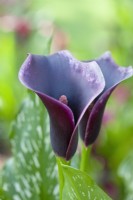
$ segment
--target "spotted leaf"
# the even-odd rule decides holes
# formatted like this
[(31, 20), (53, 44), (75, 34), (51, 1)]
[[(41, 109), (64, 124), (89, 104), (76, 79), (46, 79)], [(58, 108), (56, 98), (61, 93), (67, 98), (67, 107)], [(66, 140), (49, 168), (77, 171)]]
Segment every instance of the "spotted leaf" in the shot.
[(112, 199), (103, 192), (95, 183), (87, 174), (81, 171), (70, 167), (65, 165), (61, 165), (64, 167), (62, 167), (64, 176), (64, 187), (62, 193), (62, 199), (65, 200), (102, 200), (110, 200)]
[(24, 102), (23, 105), (14, 122), (11, 134), (11, 141), (12, 145), (13, 157), (6, 165), (3, 171), (2, 180), (2, 187), (5, 193), (5, 197), (9, 200), (40, 200), (45, 199), (50, 200), (54, 200), (58, 199), (57, 174), (56, 164), (54, 155), (51, 149), (49, 141), (49, 135), (48, 120), (47, 115), (38, 98), (35, 94), (29, 92), (28, 96)]

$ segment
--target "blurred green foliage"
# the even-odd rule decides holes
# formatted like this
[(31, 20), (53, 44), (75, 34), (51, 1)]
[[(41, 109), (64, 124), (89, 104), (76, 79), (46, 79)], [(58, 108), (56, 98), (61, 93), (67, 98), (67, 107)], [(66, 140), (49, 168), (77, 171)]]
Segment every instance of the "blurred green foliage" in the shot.
[[(51, 50), (53, 52), (63, 48), (68, 49), (79, 59), (83, 60), (97, 57), (107, 50), (111, 51), (115, 60), (121, 65), (133, 65), (133, 0), (81, 0), (67, 0), (60, 0), (56, 1), (52, 0), (37, 0), (39, 1), (31, 0), (11, 0), (7, 1), (1, 0), (0, 3), (0, 70), (1, 68), (0, 77), (0, 141), (6, 141), (10, 123), (15, 116), (20, 106), (22, 100), (26, 93), (25, 89), (20, 84), (17, 77), (18, 71), (25, 58), (27, 53), (44, 54), (48, 38), (53, 35), (53, 40)], [(133, 143), (133, 94), (132, 87), (133, 79), (131, 78), (118, 89), (110, 99), (106, 110), (100, 137), (98, 139), (94, 147), (93, 157), (103, 164), (107, 174), (106, 179), (102, 177), (98, 177), (105, 183), (113, 181), (113, 183), (119, 191), (115, 191), (115, 195), (123, 194), (122, 191), (122, 183), (117, 174), (117, 170), (121, 162), (132, 149)], [(3, 148), (3, 142), (0, 142), (1, 153)], [(125, 197), (121, 197), (123, 200)]]

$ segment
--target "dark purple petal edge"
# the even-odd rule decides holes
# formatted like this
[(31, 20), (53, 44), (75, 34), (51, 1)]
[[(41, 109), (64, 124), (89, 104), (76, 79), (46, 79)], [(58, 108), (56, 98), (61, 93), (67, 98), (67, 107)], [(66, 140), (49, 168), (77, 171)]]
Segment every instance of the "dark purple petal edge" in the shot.
[[(58, 156), (66, 158), (66, 153), (71, 136), (72, 133), (74, 129), (74, 120), (73, 115), (71, 111), (66, 105), (62, 104), (58, 101), (50, 97), (39, 92), (36, 92), (41, 99), (42, 101), (45, 105), (49, 113), (50, 119), (50, 135), (52, 147), (54, 151)], [(73, 140), (73, 144), (72, 146), (71, 153), (70, 157), (67, 158), (69, 160), (74, 154), (76, 150), (78, 141), (78, 136), (79, 135), (75, 134), (75, 140)]]
[(90, 115), (88, 119), (85, 133), (84, 142), (86, 146), (87, 146), (93, 143), (96, 139), (99, 133), (101, 125), (103, 115), (106, 104), (108, 99), (113, 91), (119, 83), (127, 79), (132, 76), (133, 76), (133, 71), (132, 67), (123, 68), (121, 67), (124, 71), (125, 68), (125, 72), (124, 75), (121, 80), (120, 80), (110, 88), (103, 93), (96, 102), (93, 107), (91, 111)]
[(85, 146), (87, 146), (93, 143), (96, 139), (99, 133), (101, 127), (102, 119), (105, 107), (108, 99), (112, 92), (115, 88), (116, 86), (112, 88), (105, 92), (104, 93), (97, 101), (91, 111), (89, 118), (87, 122), (87, 124), (85, 132), (85, 136), (84, 140)]
[[(76, 134), (78, 130), (78, 127), (86, 111), (90, 105), (94, 100), (103, 90), (105, 86), (105, 83), (104, 78), (98, 65), (96, 63), (96, 66), (93, 60), (92, 63), (92, 64), (95, 69), (95, 74), (99, 80), (98, 79), (99, 83), (99, 88), (96, 89), (95, 87), (95, 94), (93, 94), (93, 95), (89, 100), (87, 104), (80, 115), (78, 120), (75, 126), (74, 130), (72, 134), (71, 139), (69, 143), (68, 149), (66, 154), (66, 158), (69, 158), (72, 150), (72, 146), (73, 142), (75, 139)], [(90, 92), (88, 91), (90, 90), (86, 91), (86, 92)], [(94, 84), (95, 86), (95, 83)]]

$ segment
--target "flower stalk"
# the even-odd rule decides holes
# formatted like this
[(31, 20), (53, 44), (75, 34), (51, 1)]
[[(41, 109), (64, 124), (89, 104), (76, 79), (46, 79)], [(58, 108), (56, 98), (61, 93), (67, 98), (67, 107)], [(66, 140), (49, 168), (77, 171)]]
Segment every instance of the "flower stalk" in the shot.
[(89, 161), (91, 149), (91, 146), (88, 147), (84, 147), (86, 146), (82, 143), (81, 159), (80, 166), (80, 170), (86, 172), (88, 172), (89, 166)]
[(65, 165), (70, 165), (70, 161), (67, 161), (61, 158), (57, 157), (56, 158), (58, 168), (58, 172), (59, 186), (59, 190), (60, 200), (62, 200), (62, 193), (64, 185), (64, 177), (62, 169), (62, 164)]

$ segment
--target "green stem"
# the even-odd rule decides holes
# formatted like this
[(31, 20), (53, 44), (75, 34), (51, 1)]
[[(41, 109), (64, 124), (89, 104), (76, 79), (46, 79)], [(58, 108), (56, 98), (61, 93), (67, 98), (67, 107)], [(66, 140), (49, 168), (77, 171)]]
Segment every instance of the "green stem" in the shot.
[(69, 162), (68, 162), (65, 160), (61, 158), (57, 157), (56, 157), (58, 168), (58, 174), (59, 184), (59, 188), (60, 200), (62, 200), (62, 192), (64, 185), (64, 177), (62, 167), (62, 163), (64, 165), (68, 165), (71, 163)]
[(83, 172), (88, 172), (89, 168), (89, 160), (91, 148), (91, 146), (90, 146), (86, 148), (83, 143), (82, 146), (81, 159), (80, 166), (80, 170), (85, 171)]

